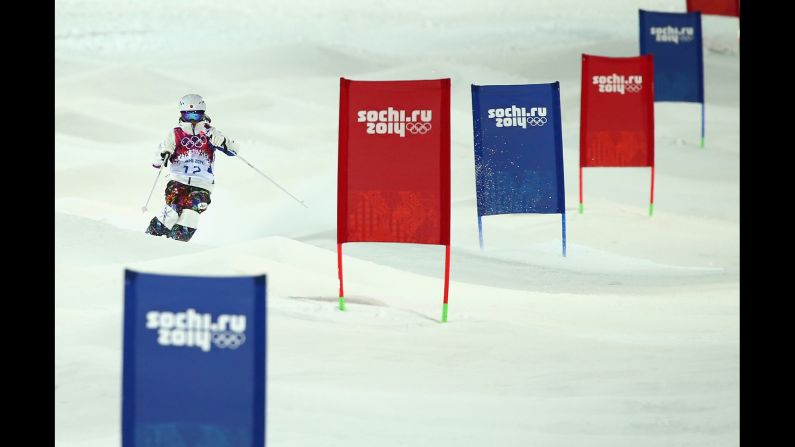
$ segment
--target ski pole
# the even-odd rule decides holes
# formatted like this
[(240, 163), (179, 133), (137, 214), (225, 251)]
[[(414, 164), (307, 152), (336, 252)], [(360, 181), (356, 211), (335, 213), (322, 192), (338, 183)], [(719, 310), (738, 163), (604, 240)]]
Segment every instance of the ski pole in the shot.
[(163, 168), (166, 164), (165, 157), (158, 172), (158, 174), (153, 185), (145, 204), (142, 208), (142, 212), (146, 212), (147, 210), (148, 204), (151, 198), (153, 192), (158, 182), (160, 175), (162, 174)]
[(306, 208), (308, 207), (305, 203), (294, 196), (284, 188), (264, 173), (258, 169), (241, 156), (235, 152), (235, 156), (239, 158), (258, 173), (274, 184), (276, 186)]

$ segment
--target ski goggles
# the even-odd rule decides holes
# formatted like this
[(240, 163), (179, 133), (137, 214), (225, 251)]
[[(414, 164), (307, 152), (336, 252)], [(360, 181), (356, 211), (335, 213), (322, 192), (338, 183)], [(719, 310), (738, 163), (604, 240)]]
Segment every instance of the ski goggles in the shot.
[(181, 116), (184, 121), (193, 121), (191, 122), (201, 121), (204, 117), (204, 111), (196, 110), (190, 111), (181, 111)]

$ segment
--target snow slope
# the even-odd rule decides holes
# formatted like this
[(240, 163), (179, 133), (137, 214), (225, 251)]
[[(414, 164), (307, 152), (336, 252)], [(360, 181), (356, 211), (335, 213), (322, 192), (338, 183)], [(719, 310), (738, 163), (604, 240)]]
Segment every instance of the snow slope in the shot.
[[(228, 2), (193, 1), (189, 7), (158, 1), (56, 0), (55, 55), (56, 446), (119, 446), (123, 283), (123, 268), (165, 273), (220, 275), (268, 273), (269, 314), (267, 443), (276, 446), (671, 446), (739, 446), (739, 56), (736, 19), (704, 16), (708, 147), (699, 149), (700, 105), (657, 103), (655, 217), (647, 217), (649, 169), (590, 169), (585, 171), (585, 215), (577, 214), (580, 53), (620, 56), (638, 55), (637, 10), (683, 11), (685, 2), (613, 0), (456, 1)], [(449, 324), (440, 324), (444, 251), (443, 247), (385, 244), (345, 245), (347, 312), (336, 311), (336, 173), (338, 77), (357, 79), (452, 78), (452, 256)], [(478, 249), (469, 84), (554, 82), (560, 80), (568, 213), (568, 259), (560, 256), (560, 216), (519, 215), (484, 217), (485, 252)], [(139, 212), (157, 174), (148, 164), (156, 146), (174, 124), (179, 96), (195, 92), (205, 96), (214, 124), (241, 142), (246, 158), (308, 204), (305, 210), (238, 160), (221, 156), (216, 164), (217, 186), (194, 240), (186, 244), (142, 234), (152, 215)], [(162, 203), (161, 179), (150, 208)]]

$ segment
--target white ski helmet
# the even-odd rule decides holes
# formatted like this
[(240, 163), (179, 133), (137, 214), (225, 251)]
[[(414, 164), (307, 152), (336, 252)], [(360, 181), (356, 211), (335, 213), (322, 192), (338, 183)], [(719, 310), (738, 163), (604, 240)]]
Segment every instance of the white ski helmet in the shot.
[(189, 94), (182, 97), (180, 101), (180, 111), (206, 111), (206, 105), (204, 99), (200, 95), (196, 94)]

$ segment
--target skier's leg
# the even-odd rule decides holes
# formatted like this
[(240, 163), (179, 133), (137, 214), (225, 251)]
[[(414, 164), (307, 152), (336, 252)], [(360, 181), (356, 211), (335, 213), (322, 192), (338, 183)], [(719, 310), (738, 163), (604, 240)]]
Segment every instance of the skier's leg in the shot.
[(196, 231), (198, 224), (199, 214), (205, 211), (211, 202), (209, 191), (199, 188), (194, 188), (187, 196), (181, 204), (183, 207), (178, 219), (172, 228), (170, 234), (171, 238), (187, 242), (192, 238)]
[(187, 242), (191, 239), (195, 232), (197, 227), (199, 214), (191, 209), (183, 209), (178, 221), (173, 227), (169, 236), (174, 239)]
[(177, 202), (178, 191), (177, 188), (178, 182), (171, 181), (166, 185), (165, 196), (165, 206), (159, 214), (152, 218), (146, 232), (155, 236), (165, 236), (169, 237), (169, 233), (178, 220), (180, 208)]

